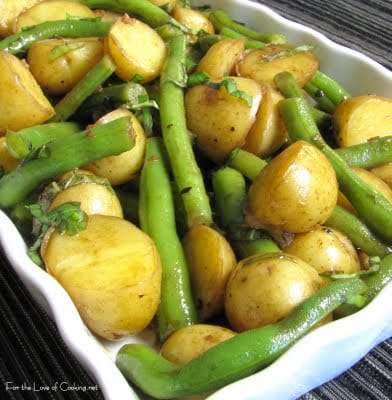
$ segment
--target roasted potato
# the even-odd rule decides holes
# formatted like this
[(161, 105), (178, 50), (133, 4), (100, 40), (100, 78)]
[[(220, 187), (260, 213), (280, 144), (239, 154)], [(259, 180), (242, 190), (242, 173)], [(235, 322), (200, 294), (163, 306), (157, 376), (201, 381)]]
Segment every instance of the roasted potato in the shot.
[(25, 62), (13, 55), (0, 49), (0, 68), (1, 72), (0, 77), (0, 135), (5, 134), (7, 130), (17, 130), (45, 122), (54, 114), (54, 110), (51, 104), (44, 94), (29, 70)]
[(49, 39), (35, 42), (30, 48), (27, 55), (27, 60), (31, 72), (45, 93), (53, 95), (61, 95), (66, 93), (74, 87), (94, 66), (104, 56), (103, 43), (99, 38), (78, 38), (74, 39), (70, 38)]
[(8, 150), (6, 140), (6, 136), (1, 136), (0, 139), (0, 170), (1, 170), (6, 173), (14, 169), (18, 164), (19, 166), (20, 161), (21, 160), (17, 159), (10, 154)]
[(377, 176), (385, 182), (391, 189), (392, 191), (392, 162), (389, 162), (382, 165), (380, 165), (371, 169), (371, 172)]
[(135, 138), (135, 145), (130, 150), (120, 154), (103, 158), (90, 163), (83, 167), (97, 175), (108, 179), (113, 186), (128, 182), (134, 178), (142, 167), (144, 159), (146, 136), (143, 128), (138, 120), (133, 113), (126, 109), (119, 108), (105, 115), (98, 120), (96, 124), (103, 124), (121, 117), (128, 116), (132, 122)]
[(211, 88), (206, 85), (197, 85), (191, 88), (186, 92), (185, 101), (186, 117), (189, 129), (195, 136), (195, 144), (208, 158), (217, 163), (221, 162), (228, 158), (233, 150), (244, 145), (247, 135), (255, 120), (262, 96), (262, 89), (259, 83), (251, 79), (236, 77), (229, 77), (236, 83), (237, 89), (246, 93), (252, 100), (251, 106), (243, 99), (228, 93), (224, 87), (220, 87), (219, 89)]
[(330, 163), (320, 150), (304, 141), (296, 141), (276, 156), (261, 172), (253, 182), (248, 192), (247, 207), (247, 221), (251, 226), (272, 229), (277, 228), (283, 231), (294, 232), (307, 232), (317, 225), (323, 224), (329, 217), (336, 205), (338, 193), (338, 185), (335, 171)]
[[(209, 19), (197, 10), (189, 8), (175, 6), (172, 12), (173, 18), (183, 25), (191, 29), (196, 32), (202, 31), (206, 33), (213, 34), (215, 30), (213, 25)], [(191, 36), (190, 40), (193, 41), (197, 40), (197, 38), (192, 38)]]
[(161, 355), (172, 362), (180, 364), (184, 364), (199, 356), (210, 348), (236, 335), (236, 333), (229, 329), (217, 325), (203, 324), (194, 324), (177, 330), (164, 342), (160, 350)]
[(113, 340), (141, 332), (150, 323), (156, 312), (159, 304), (161, 279), (161, 263), (155, 244), (148, 236), (132, 223), (118, 217), (99, 215), (89, 215), (86, 229), (73, 236), (60, 234), (56, 229), (48, 232), (41, 247), (41, 254), (46, 270), (61, 284), (71, 297), (82, 318), (91, 331), (103, 338)]
[(388, 98), (374, 95), (364, 95), (350, 98), (344, 101), (338, 105), (333, 115), (335, 125), (336, 137), (338, 143), (340, 147), (345, 147), (366, 142), (371, 139), (377, 137), (387, 136), (392, 134), (392, 98)]
[(203, 225), (197, 225), (187, 232), (183, 240), (183, 245), (191, 279), (191, 283), (195, 300), (198, 310), (200, 320), (204, 321), (214, 316), (223, 310), (224, 298), (227, 280), (231, 272), (237, 264), (235, 255), (228, 241), (217, 231), (210, 227)]
[(20, 32), (23, 28), (48, 21), (65, 19), (69, 16), (87, 17), (94, 18), (94, 12), (87, 6), (76, 2), (64, 0), (48, 0), (46, 1), (42, 1), (27, 9), (23, 12), (19, 14), (15, 21), (13, 29), (14, 33)]
[(158, 77), (162, 69), (166, 59), (167, 51), (165, 43), (155, 30), (148, 25), (137, 19), (124, 15), (122, 18), (117, 20), (112, 26), (109, 33), (105, 39), (105, 44), (106, 50), (113, 60), (116, 65), (116, 73), (120, 79), (127, 81), (133, 78), (137, 75), (141, 77), (144, 84)]
[(314, 268), (297, 257), (281, 253), (272, 253), (270, 254), (252, 256), (240, 261), (237, 267), (230, 276), (227, 286), (225, 300), (225, 311), (231, 327), (236, 331), (243, 331), (274, 323), (284, 318), (305, 299), (317, 291), (322, 285), (322, 281), (317, 272)]
[(287, 71), (293, 75), (299, 86), (303, 86), (306, 82), (312, 78), (314, 74), (318, 69), (319, 65), (317, 57), (311, 51), (297, 52), (293, 51), (293, 48), (285, 44), (271, 44), (258, 49), (253, 49), (247, 52), (245, 56), (238, 62), (236, 69), (239, 76), (246, 77), (265, 82), (275, 87), (274, 76), (280, 72)]

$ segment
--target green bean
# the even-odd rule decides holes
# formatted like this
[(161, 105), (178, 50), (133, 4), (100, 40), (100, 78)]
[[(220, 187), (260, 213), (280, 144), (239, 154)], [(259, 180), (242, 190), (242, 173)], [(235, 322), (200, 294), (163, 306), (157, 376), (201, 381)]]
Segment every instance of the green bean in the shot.
[(268, 165), (268, 162), (264, 160), (252, 153), (242, 149), (237, 149), (232, 152), (228, 161), (228, 165), (236, 169), (249, 179), (254, 180), (263, 168)]
[(196, 161), (186, 124), (183, 87), (186, 83), (185, 65), (186, 51), (186, 40), (185, 35), (179, 35), (170, 40), (168, 58), (161, 74), (160, 99), (160, 114), (162, 133), (169, 158), (175, 181), (182, 198), (189, 228), (197, 224), (212, 224), (212, 214), (208, 196), (201, 171)]
[(55, 106), (55, 115), (48, 122), (58, 122), (67, 120), (71, 116), (73, 115), (80, 106), (89, 96), (93, 94), (96, 89), (112, 75), (116, 68), (114, 63), (108, 55), (105, 55), (84, 77), (84, 78), (77, 83)]
[(325, 92), (324, 92), (318, 88), (315, 84), (310, 81), (308, 81), (303, 87), (305, 91), (309, 94), (318, 105), (320, 109), (332, 115), (336, 108), (335, 104), (326, 96)]
[(326, 226), (339, 230), (349, 238), (355, 246), (363, 251), (370, 256), (376, 256), (383, 257), (392, 251), (388, 246), (381, 242), (367, 226), (355, 215), (341, 206), (337, 205), (330, 216), (324, 224)]
[(220, 35), (221, 35), (228, 38), (241, 38), (246, 40), (245, 45), (246, 48), (261, 48), (266, 46), (266, 43), (259, 40), (253, 40), (246, 36), (224, 25), (220, 31)]
[(142, 228), (155, 242), (161, 259), (162, 269), (161, 299), (158, 314), (158, 321), (160, 336), (163, 340), (174, 331), (182, 327), (190, 325), (196, 322), (196, 311), (191, 292), (190, 280), (185, 257), (183, 249), (177, 233), (176, 226), (173, 196), (169, 176), (169, 171), (166, 163), (163, 143), (160, 137), (152, 137), (147, 139), (145, 161), (141, 175), (140, 187), (139, 218)]
[[(350, 93), (341, 85), (336, 81), (331, 78), (327, 75), (319, 70), (314, 74), (314, 75), (309, 82), (314, 85), (327, 96), (334, 105), (336, 106), (345, 100), (351, 97)], [(306, 91), (306, 84), (305, 89)]]
[(392, 203), (390, 202), (376, 190), (372, 188), (353, 172), (349, 165), (324, 141), (315, 123), (309, 110), (309, 104), (303, 99), (299, 98), (283, 99), (279, 104), (280, 112), (284, 121), (290, 137), (293, 141), (300, 140), (305, 140), (312, 144), (321, 150), (331, 163), (335, 170), (341, 190), (352, 204), (357, 211), (362, 221), (379, 237), (383, 240), (392, 242)]
[(147, 394), (156, 398), (163, 399), (190, 395), (216, 389), (256, 372), (272, 363), (291, 346), (330, 313), (340, 305), (365, 292), (367, 286), (358, 278), (337, 280), (323, 287), (313, 295), (305, 300), (286, 318), (275, 324), (245, 331), (211, 348), (195, 359), (183, 365), (178, 365), (167, 360), (145, 345), (131, 344), (123, 346), (118, 353), (116, 359), (116, 364), (128, 380), (136, 385)]
[(0, 41), (0, 50), (4, 50), (14, 55), (20, 55), (26, 52), (35, 41), (57, 37), (65, 37), (74, 38), (94, 36), (102, 37), (107, 35), (112, 24), (102, 21), (98, 18), (90, 18), (76, 19), (68, 18), (70, 19), (63, 20), (47, 21), (24, 29), (20, 32), (10, 36)]
[(49, 123), (25, 128), (18, 131), (7, 131), (6, 138), (7, 148), (11, 155), (17, 159), (21, 159), (27, 156), (32, 151), (52, 140), (72, 134), (81, 130), (81, 125), (75, 122), (63, 122), (61, 123)]
[(351, 167), (358, 167), (367, 169), (392, 161), (392, 136), (385, 136), (383, 137), (379, 137), (360, 144), (354, 145), (347, 147), (335, 149), (335, 152), (348, 163)]
[(225, 11), (220, 9), (216, 9), (211, 11), (208, 15), (210, 20), (213, 24), (216, 29), (220, 32), (223, 27), (226, 27), (251, 39), (256, 40), (263, 42), (270, 43), (286, 43), (287, 41), (286, 37), (281, 34), (267, 34), (256, 31), (244, 25), (233, 20)]
[(238, 256), (242, 258), (258, 253), (265, 252), (276, 252), (281, 251), (276, 244), (267, 234), (261, 231), (247, 227), (244, 220), (243, 212), (247, 191), (245, 179), (243, 175), (238, 171), (230, 167), (224, 167), (217, 170), (212, 173), (212, 184), (215, 202), (215, 212), (220, 225), (227, 233), (229, 240)]
[[(301, 98), (305, 96), (305, 92), (298, 84), (293, 76), (290, 72), (285, 71), (277, 74), (274, 79), (276, 85), (280, 92), (287, 98), (297, 97), (301, 97)], [(332, 118), (330, 114), (316, 108), (312, 107), (310, 110), (314, 119), (316, 123), (319, 127), (330, 126), (332, 122)]]
[(375, 273), (367, 275), (362, 278), (368, 287), (367, 291), (365, 292), (365, 296), (368, 302), (375, 298), (380, 291), (388, 284), (392, 281), (392, 254), (390, 254), (381, 259), (379, 270)]
[(54, 140), (40, 148), (36, 153), (36, 158), (30, 159), (17, 168), (0, 178), (0, 208), (12, 207), (21, 201), (40, 185), (45, 183), (58, 175), (96, 160), (111, 155), (119, 154), (132, 148), (134, 144), (134, 137), (130, 120), (124, 117), (93, 128)]

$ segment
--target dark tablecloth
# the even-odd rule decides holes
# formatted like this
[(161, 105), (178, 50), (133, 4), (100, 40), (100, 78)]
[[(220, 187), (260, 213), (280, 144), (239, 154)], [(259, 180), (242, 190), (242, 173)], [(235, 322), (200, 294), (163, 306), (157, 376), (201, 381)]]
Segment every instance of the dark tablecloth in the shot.
[[(41, 391), (35, 393), (19, 389), (12, 390), (14, 386), (38, 387), (50, 386), (56, 382), (67, 382), (79, 387), (87, 386), (94, 387), (95, 383), (65, 346), (52, 320), (35, 302), (0, 252), (0, 377), (2, 381), (0, 392), (0, 399), (104, 399), (99, 389), (81, 393), (77, 391)], [(289, 18), (312, 27), (326, 34), (330, 39), (364, 53), (388, 68), (392, 68), (391, 48), (392, 44), (392, 2), (388, 0), (285, 0), (281, 1), (269, 0), (257, 0)], [(331, 381), (303, 396), (300, 400), (392, 400), (392, 338), (380, 344), (348, 371)]]

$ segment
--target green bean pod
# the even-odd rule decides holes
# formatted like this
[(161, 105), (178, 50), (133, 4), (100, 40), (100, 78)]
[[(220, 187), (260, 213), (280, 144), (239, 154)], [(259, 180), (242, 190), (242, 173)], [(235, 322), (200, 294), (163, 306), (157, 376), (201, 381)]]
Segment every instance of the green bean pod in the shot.
[(145, 163), (142, 170), (140, 184), (139, 218), (142, 229), (154, 240), (161, 258), (162, 269), (161, 299), (158, 314), (158, 323), (161, 340), (165, 338), (174, 331), (182, 327), (190, 325), (196, 322), (196, 310), (192, 298), (189, 274), (183, 249), (176, 230), (174, 203), (168, 168), (166, 164), (166, 155), (161, 137), (149, 137), (146, 143)]
[(4, 176), (0, 180), (0, 208), (12, 207), (21, 201), (40, 185), (45, 183), (57, 176), (68, 171), (82, 166), (88, 163), (107, 156), (118, 154), (131, 149), (134, 145), (134, 136), (131, 122), (128, 118), (123, 117), (99, 126), (67, 136), (52, 141), (38, 150), (35, 158), (28, 160)]
[(98, 18), (85, 18), (81, 19), (71, 19), (48, 21), (30, 27), (22, 30), (21, 32), (11, 35), (0, 41), (0, 50), (4, 50), (14, 55), (20, 55), (26, 52), (34, 42), (41, 40), (57, 37), (61, 37), (76, 38), (93, 36), (100, 37), (106, 36), (110, 30), (111, 24), (107, 22), (102, 21)]
[(188, 363), (183, 365), (178, 365), (167, 360), (145, 345), (132, 344), (123, 346), (118, 353), (116, 359), (116, 364), (128, 380), (149, 395), (159, 399), (165, 399), (190, 395), (216, 389), (252, 374), (269, 365), (331, 312), (349, 299), (365, 292), (367, 287), (360, 279), (356, 278), (336, 280), (323, 287), (313, 295), (305, 300), (286, 318), (275, 324), (245, 331), (213, 347)]
[(186, 124), (183, 87), (186, 83), (185, 63), (186, 57), (186, 35), (178, 35), (170, 40), (168, 58), (161, 74), (160, 99), (160, 114), (162, 133), (168, 154), (173, 175), (183, 202), (189, 228), (198, 224), (210, 225), (212, 221), (212, 213), (208, 196), (201, 171), (196, 161)]
[(312, 144), (321, 150), (331, 163), (336, 173), (340, 188), (355, 208), (363, 221), (376, 235), (387, 242), (392, 242), (392, 203), (357, 176), (350, 167), (323, 139), (315, 123), (309, 110), (310, 107), (306, 100), (299, 98), (283, 99), (279, 104), (280, 111), (290, 136), (292, 140), (305, 140)]

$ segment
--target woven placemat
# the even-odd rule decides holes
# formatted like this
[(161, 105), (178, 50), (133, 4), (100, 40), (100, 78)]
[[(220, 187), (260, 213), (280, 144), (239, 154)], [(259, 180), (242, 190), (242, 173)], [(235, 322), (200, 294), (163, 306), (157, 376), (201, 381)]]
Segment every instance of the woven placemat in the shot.
[[(0, 251), (0, 375), (2, 382), (0, 393), (0, 399), (97, 399), (104, 399), (98, 386), (84, 370), (66, 347), (49, 315), (33, 300)], [(260, 2), (271, 7), (282, 15), (321, 31), (334, 41), (362, 52), (392, 70), (391, 48), (392, 16), (392, 2), (388, 0), (338, 0), (278, 1), (267, 0)], [(337, 378), (301, 397), (302, 400), (392, 400), (392, 338), (378, 346), (352, 368)], [(52, 389), (56, 383), (87, 389), (62, 391)], [(43, 390), (33, 391), (34, 388)]]

